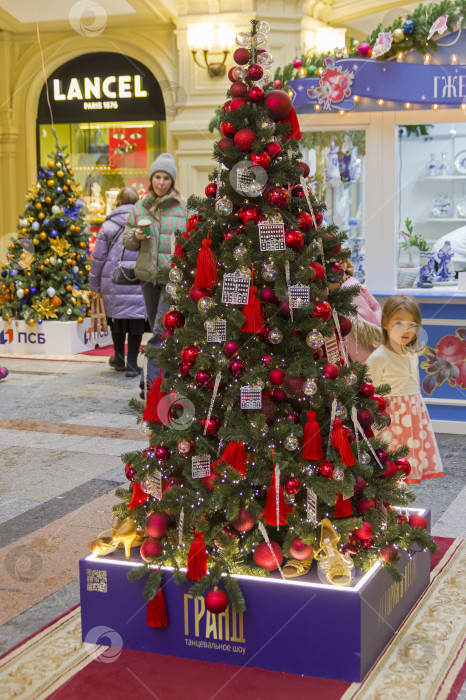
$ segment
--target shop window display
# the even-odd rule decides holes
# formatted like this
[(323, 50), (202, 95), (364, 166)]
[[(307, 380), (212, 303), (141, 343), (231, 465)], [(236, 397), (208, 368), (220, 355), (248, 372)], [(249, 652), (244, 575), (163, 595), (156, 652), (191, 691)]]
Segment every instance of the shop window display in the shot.
[(415, 125), (397, 125), (397, 212), (398, 262), (397, 276), (398, 288), (448, 288), (452, 291), (459, 288), (458, 283), (462, 272), (466, 270), (466, 124), (449, 122), (428, 125), (422, 130)]
[(348, 234), (348, 244), (352, 251), (351, 258), (355, 276), (362, 284), (364, 280), (365, 238), (364, 203), (365, 143), (365, 130), (343, 130), (339, 131), (320, 131), (303, 133), (303, 143), (304, 159), (309, 165), (317, 198), (325, 201), (327, 207), (325, 216), (327, 224), (335, 224)]

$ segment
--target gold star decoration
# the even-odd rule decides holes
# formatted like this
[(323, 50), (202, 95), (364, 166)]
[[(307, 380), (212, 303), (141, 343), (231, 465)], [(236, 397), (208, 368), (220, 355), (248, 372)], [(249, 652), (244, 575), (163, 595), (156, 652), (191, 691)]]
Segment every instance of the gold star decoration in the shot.
[(57, 318), (57, 313), (56, 315), (53, 305), (52, 307), (51, 299), (45, 298), (39, 301), (31, 307), (36, 310), (40, 315), (41, 319), (48, 318)]
[(63, 257), (66, 253), (66, 251), (72, 246), (63, 237), (62, 238), (58, 238), (54, 241), (50, 243), (50, 247), (59, 257)]

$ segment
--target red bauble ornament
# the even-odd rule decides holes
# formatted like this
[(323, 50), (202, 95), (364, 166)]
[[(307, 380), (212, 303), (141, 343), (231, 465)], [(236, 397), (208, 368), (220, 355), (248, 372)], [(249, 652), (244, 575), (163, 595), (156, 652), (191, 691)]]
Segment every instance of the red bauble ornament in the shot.
[(238, 515), (232, 522), (233, 527), (238, 531), (244, 533), (249, 531), (253, 528), (255, 523), (255, 519), (253, 513), (248, 509), (242, 506), (239, 510)]
[(246, 365), (244, 361), (239, 358), (234, 358), (230, 363), (229, 367), (231, 372), (233, 376), (237, 377), (241, 376), (244, 371), (246, 367)]
[(231, 111), (231, 100), (227, 100), (222, 106), (222, 111)]
[(381, 412), (385, 411), (387, 404), (385, 399), (382, 395), (378, 394), (374, 394), (371, 398), (375, 401), (377, 402), (379, 411)]
[(264, 91), (260, 86), (256, 85), (256, 86), (251, 87), (248, 93), (248, 97), (251, 102), (255, 103), (260, 102), (264, 99), (265, 95)]
[(217, 187), (216, 183), (210, 182), (205, 188), (205, 196), (215, 198), (216, 196), (217, 191)]
[(280, 385), (285, 381), (286, 377), (286, 375), (284, 371), (280, 369), (274, 369), (270, 371), (269, 376), (269, 380), (272, 384), (276, 385)]
[(301, 173), (305, 179), (308, 177), (310, 173), (310, 168), (308, 164), (304, 162), (300, 161), (299, 160), (296, 164), (299, 169), (301, 170)]
[(292, 557), (300, 561), (310, 558), (313, 552), (312, 546), (303, 543), (299, 536), (297, 536), (291, 540), (289, 547), (290, 553)]
[(419, 527), (423, 529), (427, 530), (427, 522), (425, 518), (417, 514), (411, 514), (408, 521), (411, 527)]
[(406, 524), (408, 523), (408, 519), (407, 518), (404, 514), (400, 513), (397, 518), (397, 524)]
[(256, 138), (256, 134), (251, 129), (247, 128), (240, 129), (235, 135), (234, 138), (235, 145), (239, 147), (243, 152), (249, 152), (252, 150), (254, 142)]
[(164, 315), (163, 320), (163, 324), (166, 330), (173, 331), (177, 328), (183, 328), (185, 324), (185, 317), (180, 311), (176, 310), (171, 310)]
[(198, 214), (193, 214), (188, 218), (186, 228), (186, 232), (189, 232), (193, 230), (196, 230), (198, 224), (200, 220), (200, 218)]
[(165, 461), (170, 457), (171, 453), (171, 452), (168, 447), (167, 447), (163, 445), (155, 445), (155, 455), (156, 459), (160, 462), (164, 462)]
[(273, 401), (269, 398), (263, 396), (262, 401), (262, 406), (260, 410), (261, 414), (265, 415), (267, 425), (270, 426), (275, 422), (277, 415), (278, 411), (277, 407)]
[(273, 289), (265, 287), (261, 290), (260, 295), (261, 300), (266, 303), (277, 303), (277, 298)]
[(133, 464), (126, 464), (125, 467), (125, 474), (126, 478), (130, 481), (133, 481), (136, 473), (136, 471), (132, 465)]
[(298, 493), (300, 489), (301, 485), (300, 480), (296, 477), (291, 477), (285, 481), (284, 485), (284, 489), (288, 494), (293, 495)]
[(263, 76), (263, 67), (257, 64), (251, 64), (247, 70), (247, 74), (249, 79), (255, 81), (260, 80)]
[(235, 341), (226, 341), (223, 346), (223, 350), (226, 355), (230, 357), (232, 357), (239, 351), (240, 347), (239, 343)]
[(301, 231), (296, 229), (290, 229), (285, 234), (285, 243), (287, 247), (293, 250), (298, 250), (302, 247), (304, 242), (303, 235)]
[(280, 208), (287, 206), (289, 203), (289, 194), (287, 188), (277, 186), (273, 188), (268, 192), (267, 199), (268, 203), (272, 206)]
[(155, 458), (155, 449), (152, 445), (142, 450), (141, 455), (144, 459), (151, 459)]
[(294, 411), (289, 411), (287, 415), (287, 418), (296, 424), (299, 424), (300, 420), (300, 417), (298, 412)]
[(374, 422), (374, 414), (370, 409), (366, 408), (359, 408), (357, 411), (357, 417), (359, 422), (363, 428), (367, 428), (371, 426)]
[(291, 100), (287, 92), (280, 90), (273, 90), (268, 92), (265, 99), (265, 105), (267, 108), (272, 119), (276, 121), (283, 119), (288, 116), (291, 110)]
[(213, 492), (215, 487), (213, 481), (215, 480), (218, 475), (216, 471), (213, 468), (210, 475), (202, 478), (203, 483), (208, 490)]
[(373, 500), (361, 499), (358, 504), (358, 510), (360, 514), (362, 514), (367, 510), (375, 507), (375, 504)]
[(303, 388), (305, 381), (304, 377), (299, 376), (297, 377), (286, 377), (283, 388), (290, 396), (297, 397), (301, 396), (303, 393)]
[(223, 136), (227, 137), (232, 138), (236, 135), (236, 130), (230, 122), (222, 122), (220, 125), (220, 130)]
[(298, 221), (298, 225), (301, 231), (305, 232), (309, 231), (312, 227), (312, 218), (310, 214), (306, 212), (300, 212), (296, 217)]
[(310, 264), (310, 268), (315, 272), (315, 276), (311, 279), (319, 280), (323, 280), (325, 277), (325, 270), (323, 266), (319, 263), (317, 262), (313, 262), (311, 263)]
[(162, 554), (163, 550), (163, 546), (162, 542), (158, 539), (152, 537), (148, 537), (142, 544), (139, 551), (142, 559), (147, 562), (151, 558), (157, 558)]
[(158, 538), (163, 537), (166, 533), (173, 525), (173, 519), (166, 513), (162, 511), (158, 512), (152, 512), (147, 515), (144, 526), (147, 533), (150, 537)]
[(217, 145), (220, 151), (224, 152), (234, 146), (234, 141), (232, 138), (224, 137), (217, 142)]
[(279, 304), (279, 308), (280, 314), (283, 318), (288, 319), (292, 318), (291, 317), (291, 312), (290, 308), (289, 303), (288, 301), (280, 301)]
[(322, 212), (316, 211), (314, 211), (314, 217), (316, 221), (316, 226), (318, 227), (322, 224), (323, 220), (323, 216)]
[(251, 154), (251, 159), (254, 164), (266, 169), (270, 166), (271, 158), (269, 154), (265, 152), (260, 153), (255, 153)]
[(367, 484), (366, 480), (361, 476), (356, 474), (355, 478), (354, 493), (356, 495), (362, 492), (366, 486)]
[(388, 452), (385, 450), (380, 448), (375, 450), (376, 453), (378, 458), (381, 463), (386, 463), (388, 460)]
[(394, 463), (397, 469), (397, 471), (403, 472), (405, 477), (408, 477), (411, 471), (411, 466), (409, 462), (406, 458), (397, 458)]
[(361, 42), (357, 48), (357, 50), (360, 56), (365, 57), (370, 57), (372, 54), (372, 49), (369, 43), (365, 42)]
[(396, 546), (392, 544), (387, 544), (382, 546), (380, 550), (380, 557), (383, 561), (388, 562), (393, 562), (397, 560), (398, 556), (398, 551)]
[(299, 58), (295, 59), (293, 63), (293, 67), (297, 70), (298, 70), (302, 67), (302, 63), (301, 59), (297, 59)]
[(386, 468), (383, 474), (383, 478), (390, 478), (396, 475), (397, 473), (397, 468), (395, 464), (393, 462), (387, 461), (386, 464)]
[(350, 534), (347, 541), (342, 548), (344, 552), (354, 556), (358, 553), (361, 548), (362, 543), (360, 539), (356, 536), (354, 534)]
[(199, 370), (195, 375), (195, 379), (197, 384), (200, 386), (206, 386), (211, 381), (212, 377), (210, 373), (206, 370)]
[(331, 271), (340, 276), (343, 276), (344, 272), (344, 270), (341, 264), (337, 261), (332, 261), (329, 266)]
[(370, 538), (372, 538), (373, 530), (371, 525), (367, 522), (363, 522), (363, 526), (361, 528), (357, 529), (354, 530), (354, 534), (362, 540), (366, 540)]
[[(254, 562), (259, 566), (267, 570), (272, 571), (276, 570), (283, 560), (283, 554), (280, 546), (274, 542), (270, 542), (270, 548), (268, 543), (262, 541), (256, 548), (253, 555)], [(272, 548), (273, 552), (269, 549)]]
[(352, 324), (351, 320), (347, 317), (341, 317), (340, 319), (339, 317), (340, 326), (340, 330), (342, 337), (346, 336), (351, 332), (352, 328)]
[(271, 354), (266, 354), (261, 358), (261, 362), (267, 366), (269, 366), (270, 362), (273, 357), (273, 355)]
[(320, 317), (324, 321), (328, 321), (332, 314), (332, 310), (328, 302), (324, 301), (315, 302), (314, 311), (312, 314), (313, 317)]
[(277, 88), (277, 89), (282, 87), (282, 81), (277, 79), (278, 80), (274, 80), (273, 83), (274, 87)]
[(254, 204), (244, 204), (238, 211), (238, 217), (242, 224), (246, 224), (247, 222), (252, 221), (256, 223), (262, 218), (262, 210), (258, 205)]
[(304, 197), (304, 191), (301, 185), (295, 185), (294, 187), (293, 185), (291, 192), (292, 196), (297, 197)]
[(334, 466), (331, 461), (324, 459), (317, 465), (316, 469), (316, 473), (328, 479), (332, 479), (334, 472)]
[(358, 391), (360, 395), (365, 397), (368, 398), (372, 398), (374, 394), (374, 387), (372, 383), (368, 382), (363, 382), (365, 383), (361, 384)]
[(281, 145), (276, 141), (274, 141), (267, 144), (266, 149), (267, 153), (269, 154), (271, 158), (275, 158), (281, 155), (282, 151)]
[(163, 494), (167, 491), (171, 490), (174, 486), (179, 486), (181, 485), (181, 481), (179, 478), (175, 477), (171, 477), (169, 478), (163, 478), (162, 483), (162, 494)]
[(340, 370), (339, 366), (333, 363), (327, 363), (323, 368), (322, 373), (323, 371), (323, 376), (327, 378), (332, 380), (336, 379), (339, 375), (340, 374)]
[(287, 402), (289, 398), (287, 394), (281, 389), (278, 389), (273, 392), (273, 400), (278, 403), (282, 403)]
[(233, 60), (239, 65), (244, 65), (248, 63), (250, 58), (250, 53), (248, 49), (247, 48), (243, 48), (241, 47), (236, 49), (233, 55)]
[(178, 364), (180, 375), (186, 377), (190, 376), (189, 372), (190, 374), (191, 365), (186, 364), (182, 362)]
[(216, 415), (212, 415), (207, 423), (207, 418), (201, 421), (202, 430), (203, 434), (205, 429), (206, 423), (207, 425), (207, 429), (205, 433), (208, 436), (215, 437), (218, 433), (221, 426), (221, 421)]
[(231, 111), (235, 111), (244, 106), (247, 104), (245, 99), (241, 97), (235, 97), (231, 102)]
[(200, 347), (193, 345), (188, 345), (183, 348), (181, 352), (181, 356), (182, 360), (185, 364), (189, 366), (193, 366), (200, 351)]
[(228, 606), (229, 602), (228, 596), (226, 595), (224, 591), (220, 590), (216, 587), (214, 589), (208, 592), (205, 596), (205, 607), (210, 613), (215, 614), (219, 614), (225, 611)]
[(192, 286), (190, 289), (188, 294), (192, 301), (196, 303), (202, 298), (211, 296), (211, 290), (203, 287)]
[(247, 91), (247, 84), (241, 81), (234, 81), (230, 88), (230, 94), (233, 98), (236, 97), (243, 97), (245, 96)]

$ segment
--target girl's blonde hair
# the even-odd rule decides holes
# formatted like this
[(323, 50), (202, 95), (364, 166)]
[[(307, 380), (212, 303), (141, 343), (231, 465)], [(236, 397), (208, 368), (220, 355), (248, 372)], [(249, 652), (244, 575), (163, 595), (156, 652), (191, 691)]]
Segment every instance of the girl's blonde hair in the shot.
[(383, 336), (383, 344), (387, 345), (389, 341), (389, 337), (385, 328), (388, 324), (392, 316), (397, 312), (401, 310), (406, 310), (411, 314), (418, 327), (415, 338), (405, 346), (416, 351), (419, 334), (421, 329), (422, 319), (420, 309), (416, 301), (413, 297), (406, 295), (395, 295), (386, 300), (382, 310), (382, 321), (381, 321)]

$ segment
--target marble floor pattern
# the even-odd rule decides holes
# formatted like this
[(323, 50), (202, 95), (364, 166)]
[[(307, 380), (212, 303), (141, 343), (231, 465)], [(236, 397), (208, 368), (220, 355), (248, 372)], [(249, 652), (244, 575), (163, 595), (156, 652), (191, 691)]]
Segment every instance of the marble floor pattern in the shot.
[[(87, 544), (98, 532), (109, 526), (115, 488), (126, 482), (120, 457), (122, 453), (138, 449), (147, 438), (137, 429), (135, 415), (128, 405), (129, 400), (138, 394), (138, 378), (131, 379), (110, 369), (105, 358), (58, 360), (47, 358), (4, 358), (0, 362), (11, 371), (6, 381), (0, 382), (0, 591), (0, 653), (6, 651), (79, 602), (78, 559), (88, 553)], [(436, 434), (446, 476), (411, 487), (417, 495), (416, 505), (432, 508), (432, 534), (450, 537), (466, 537), (465, 507), (466, 489), (462, 456), (466, 447), (466, 436)]]

